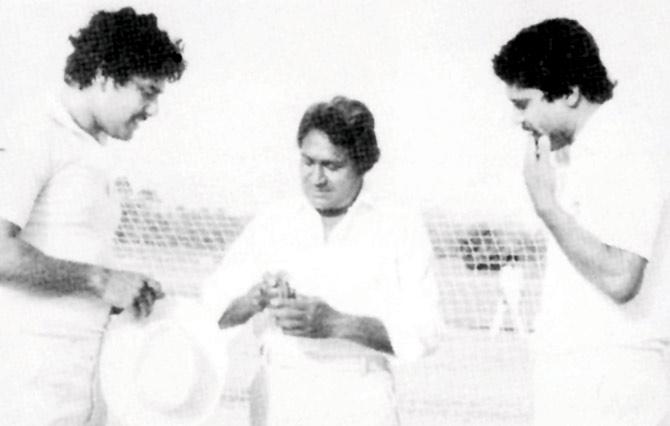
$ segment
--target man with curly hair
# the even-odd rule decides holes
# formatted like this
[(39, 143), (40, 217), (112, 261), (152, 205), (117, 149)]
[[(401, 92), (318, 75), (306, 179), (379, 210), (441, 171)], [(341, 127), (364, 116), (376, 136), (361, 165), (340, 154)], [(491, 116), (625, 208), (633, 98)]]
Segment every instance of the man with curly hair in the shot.
[(593, 36), (575, 20), (561, 18), (547, 20), (525, 28), (506, 44), (493, 59), (494, 72), (507, 84), (507, 95), (514, 106), (519, 123), (528, 134), (524, 173), (527, 189), (537, 214), (549, 231), (547, 261), (541, 307), (534, 338), (534, 405), (535, 425), (657, 425), (662, 418), (668, 398), (662, 351), (670, 336), (670, 290), (668, 280), (646, 277), (647, 263), (653, 266), (662, 247), (656, 242), (663, 200), (659, 174), (648, 154), (657, 150), (657, 137), (645, 123), (644, 111), (633, 110), (629, 102), (612, 100), (615, 85), (602, 62)]
[(130, 309), (140, 318), (149, 315), (155, 301), (163, 296), (160, 284), (144, 274), (108, 268), (113, 232), (121, 212), (110, 193), (113, 165), (110, 138), (129, 140), (140, 122), (156, 114), (160, 95), (167, 81), (178, 81), (185, 67), (179, 41), (172, 41), (166, 32), (160, 29), (153, 14), (139, 15), (130, 7), (114, 12), (100, 11), (70, 40), (74, 49), (66, 62), (63, 91), (53, 101), (30, 110), (31, 118), (18, 117), (4, 125), (0, 142), (0, 310), (3, 316), (0, 328), (0, 416), (4, 425), (79, 425), (92, 422), (93, 394), (99, 349), (111, 310)]

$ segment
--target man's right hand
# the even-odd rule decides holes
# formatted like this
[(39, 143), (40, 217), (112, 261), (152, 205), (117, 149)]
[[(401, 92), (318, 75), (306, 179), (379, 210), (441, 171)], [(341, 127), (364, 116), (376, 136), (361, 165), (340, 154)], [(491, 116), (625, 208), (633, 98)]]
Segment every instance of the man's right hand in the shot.
[(136, 317), (147, 317), (151, 312), (155, 301), (165, 296), (159, 282), (145, 275), (134, 272), (108, 269), (104, 268), (96, 268), (91, 275), (89, 283), (95, 294), (113, 307), (121, 310), (131, 308)]
[(269, 304), (271, 300), (278, 298), (292, 298), (296, 294), (289, 284), (286, 272), (271, 273), (266, 271), (261, 281), (250, 288), (245, 296), (256, 312), (260, 312)]

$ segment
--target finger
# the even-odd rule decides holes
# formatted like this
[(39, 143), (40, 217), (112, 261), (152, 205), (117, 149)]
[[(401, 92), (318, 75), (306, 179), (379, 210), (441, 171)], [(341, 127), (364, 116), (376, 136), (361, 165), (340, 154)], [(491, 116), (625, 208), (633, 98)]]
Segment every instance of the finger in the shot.
[(153, 310), (154, 302), (153, 297), (149, 298), (150, 297), (145, 297), (140, 300), (140, 305), (142, 309), (142, 313), (143, 317), (148, 317), (151, 313)]
[(270, 299), (279, 299), (283, 298), (283, 292), (281, 288), (277, 287), (273, 287), (271, 288), (267, 288), (266, 293), (267, 298)]
[(527, 137), (526, 149), (525, 156), (525, 164), (531, 164), (535, 162), (539, 159), (539, 149), (538, 142), (539, 136), (529, 133)]
[(551, 151), (551, 142), (549, 137), (545, 135), (541, 135), (536, 141), (537, 150), (537, 154), (539, 159), (545, 161), (545, 162), (549, 160), (549, 155)]
[(304, 321), (300, 321), (295, 319), (285, 318), (277, 319), (276, 324), (278, 326), (284, 331), (295, 331), (302, 330), (306, 327)]
[(141, 305), (141, 299), (138, 297), (133, 300), (132, 304), (132, 308), (133, 312), (135, 318), (141, 318), (143, 313), (143, 309)]
[(145, 279), (144, 284), (143, 286), (146, 287), (150, 288), (154, 294), (155, 299), (159, 299), (165, 297), (165, 293), (162, 288), (162, 285), (157, 281), (153, 279), (149, 278), (150, 279)]
[(282, 329), (282, 333), (285, 335), (297, 337), (310, 337), (311, 335), (310, 331), (308, 329), (304, 328), (297, 328), (293, 329)]
[(148, 301), (144, 299), (141, 303), (143, 317), (147, 317), (152, 313), (153, 309), (153, 302)]
[(147, 317), (151, 313), (153, 304), (153, 296), (147, 291), (141, 293), (133, 300), (133, 308), (134, 306), (136, 316), (141, 317)]
[(269, 271), (264, 273), (262, 277), (262, 281), (265, 285), (269, 287), (273, 287), (276, 283), (275, 275)]
[(147, 284), (146, 283), (138, 290), (138, 295), (145, 298), (150, 298), (153, 300), (157, 295), (156, 291), (151, 287)]
[(296, 299), (291, 299), (282, 295), (277, 295), (269, 299), (269, 306), (277, 308), (298, 308), (296, 301)]
[(321, 301), (317, 298), (306, 296), (300, 294), (294, 293), (291, 298), (285, 299), (287, 305), (295, 309), (304, 310), (308, 310), (314, 305)]
[(284, 320), (282, 319), (293, 320), (303, 321), (306, 317), (305, 311), (288, 308), (274, 309), (270, 308), (269, 310), (271, 315), (278, 320)]
[(158, 298), (157, 294), (153, 289), (149, 287), (146, 287), (142, 289), (141, 288), (139, 297), (140, 297), (151, 307), (155, 302)]

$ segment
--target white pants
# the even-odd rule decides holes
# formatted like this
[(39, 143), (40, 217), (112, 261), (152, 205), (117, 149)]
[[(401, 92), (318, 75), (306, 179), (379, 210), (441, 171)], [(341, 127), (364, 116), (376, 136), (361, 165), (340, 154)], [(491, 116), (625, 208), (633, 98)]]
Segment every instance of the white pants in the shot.
[(559, 425), (656, 426), (661, 422), (670, 402), (665, 363), (662, 354), (657, 351), (617, 347), (610, 347), (594, 350), (556, 354), (536, 353), (534, 369), (534, 424), (538, 426)]
[(0, 418), (3, 425), (30, 426), (53, 426), (57, 425), (70, 426), (94, 424), (94, 414), (93, 410), (96, 380), (96, 367), (101, 335), (81, 336), (67, 336), (25, 334), (21, 335), (0, 335)]
[(398, 420), (395, 399), (393, 377), (385, 363), (380, 364), (376, 361), (370, 362), (364, 359), (359, 359), (352, 362), (327, 361), (323, 362), (311, 361), (297, 365), (280, 365), (270, 362), (266, 362), (252, 384), (251, 395), (251, 425), (257, 426), (398, 426)]
[(76, 426), (88, 424), (97, 425), (102, 422), (96, 416), (101, 413), (94, 409), (96, 396), (98, 355), (109, 314), (109, 307), (92, 298), (68, 296), (60, 297), (39, 297), (7, 287), (0, 286), (0, 398), (0, 424), (10, 426)]

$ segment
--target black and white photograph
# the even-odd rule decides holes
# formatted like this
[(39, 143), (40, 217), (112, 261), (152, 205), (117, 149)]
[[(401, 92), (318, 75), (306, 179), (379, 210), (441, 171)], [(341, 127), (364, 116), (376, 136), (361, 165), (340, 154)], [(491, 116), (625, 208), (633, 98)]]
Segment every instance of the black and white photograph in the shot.
[(338, 0), (3, 0), (0, 9), (1, 28), (0, 105), (0, 426), (670, 426), (670, 138), (666, 135), (670, 104), (670, 4), (662, 0), (635, 3), (598, 0)]

